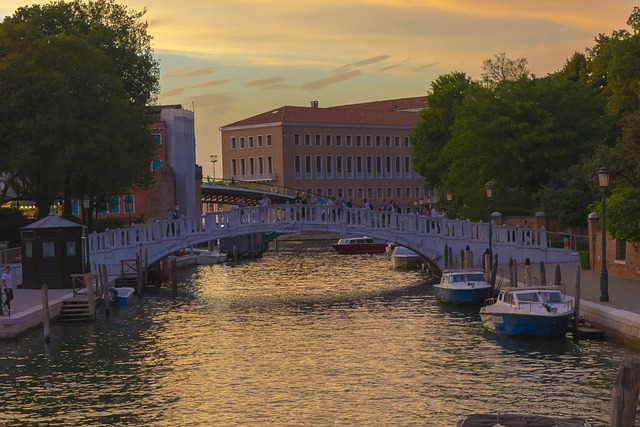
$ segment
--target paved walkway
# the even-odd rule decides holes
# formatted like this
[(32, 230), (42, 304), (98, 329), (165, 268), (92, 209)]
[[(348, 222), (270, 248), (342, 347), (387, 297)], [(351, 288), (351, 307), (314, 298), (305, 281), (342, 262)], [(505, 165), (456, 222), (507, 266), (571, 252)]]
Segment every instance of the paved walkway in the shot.
[[(599, 327), (603, 328), (617, 337), (630, 340), (632, 344), (640, 347), (640, 281), (625, 279), (609, 275), (609, 302), (600, 302), (600, 274), (596, 272), (580, 270), (581, 294), (581, 314), (588, 321)], [(34, 312), (39, 312), (41, 322), (42, 302), (42, 294), (40, 290), (24, 289), (14, 289), (15, 297), (12, 303), (11, 316), (0, 316), (0, 339), (7, 336), (2, 335), (2, 328), (10, 323), (14, 325), (22, 321), (27, 322), (30, 317), (34, 317)], [(576, 271), (579, 263), (565, 263), (560, 265), (562, 280), (566, 287), (567, 294), (573, 296), (575, 292)], [(73, 295), (71, 289), (50, 289), (49, 294), (50, 305)], [(546, 272), (547, 282), (553, 281), (556, 267), (546, 265)], [(539, 265), (532, 265), (532, 277), (539, 277)], [(524, 266), (518, 265), (518, 276), (522, 283), (524, 275)], [(508, 268), (500, 266), (499, 275), (508, 276)], [(20, 283), (20, 278), (14, 278), (14, 282)]]

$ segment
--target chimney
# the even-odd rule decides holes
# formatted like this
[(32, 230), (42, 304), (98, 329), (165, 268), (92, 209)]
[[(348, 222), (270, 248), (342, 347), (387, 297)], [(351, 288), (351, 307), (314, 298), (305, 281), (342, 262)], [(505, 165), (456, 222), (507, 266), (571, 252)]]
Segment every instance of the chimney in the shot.
[(314, 108), (318, 108), (318, 104), (319, 104), (317, 100), (313, 100), (315, 101), (311, 101), (311, 107)]

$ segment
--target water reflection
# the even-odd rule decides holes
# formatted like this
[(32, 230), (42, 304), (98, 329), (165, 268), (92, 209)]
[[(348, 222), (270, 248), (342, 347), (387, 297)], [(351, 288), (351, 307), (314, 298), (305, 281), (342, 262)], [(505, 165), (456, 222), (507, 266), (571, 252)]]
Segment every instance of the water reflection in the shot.
[(286, 243), (257, 261), (223, 266), (204, 266), (182, 271), (179, 301), (172, 302), (169, 290), (150, 291), (129, 306), (114, 309), (111, 317), (92, 324), (54, 324), (50, 346), (37, 335), (3, 346), (0, 361), (0, 390), (12, 424), (181, 426), (310, 425), (421, 425), (446, 426), (468, 413), (501, 411), (584, 416), (596, 425), (607, 426), (611, 389), (619, 364), (638, 355), (635, 351), (605, 342), (538, 341), (502, 338), (484, 332), (476, 309), (440, 305), (422, 273), (393, 271), (384, 256), (339, 256), (326, 242)]

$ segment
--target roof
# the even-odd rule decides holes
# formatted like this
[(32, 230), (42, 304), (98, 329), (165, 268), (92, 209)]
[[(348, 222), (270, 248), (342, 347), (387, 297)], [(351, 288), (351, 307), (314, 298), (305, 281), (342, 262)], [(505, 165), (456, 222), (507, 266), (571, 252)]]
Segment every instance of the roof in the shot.
[(49, 215), (33, 223), (21, 228), (22, 229), (35, 229), (58, 228), (63, 228), (82, 227), (81, 225), (68, 220), (66, 220), (56, 215), (51, 208)]
[(400, 99), (339, 106), (325, 108), (293, 106), (284, 106), (223, 126), (222, 129), (227, 128), (272, 124), (291, 124), (298, 123), (302, 124), (363, 125), (393, 126), (414, 127), (419, 117), (419, 111), (426, 106), (424, 97)]

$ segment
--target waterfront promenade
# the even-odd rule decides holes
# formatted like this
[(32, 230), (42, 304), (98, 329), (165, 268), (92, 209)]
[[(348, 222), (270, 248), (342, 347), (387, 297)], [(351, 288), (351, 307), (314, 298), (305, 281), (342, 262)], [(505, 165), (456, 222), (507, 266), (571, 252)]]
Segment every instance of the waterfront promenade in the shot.
[[(600, 302), (600, 273), (582, 270), (580, 279), (581, 287), (581, 316), (598, 328), (605, 329), (606, 339), (615, 339), (640, 348), (640, 282), (609, 275), (609, 302)], [(11, 316), (0, 316), (0, 339), (9, 339), (28, 331), (41, 329), (42, 317), (42, 294), (40, 290), (16, 288), (13, 302)], [(71, 289), (50, 289), (49, 296), (50, 316), (56, 317), (64, 300), (72, 295)], [(562, 263), (561, 267), (562, 279), (568, 295), (574, 296), (577, 263)], [(552, 281), (554, 277), (555, 265), (546, 265), (547, 280)], [(501, 266), (498, 273), (506, 277), (507, 267)], [(532, 265), (532, 273), (534, 277), (539, 275), (537, 266)], [(21, 279), (18, 274), (14, 279), (14, 284), (19, 284)], [(519, 276), (523, 275), (523, 269), (519, 265)]]

